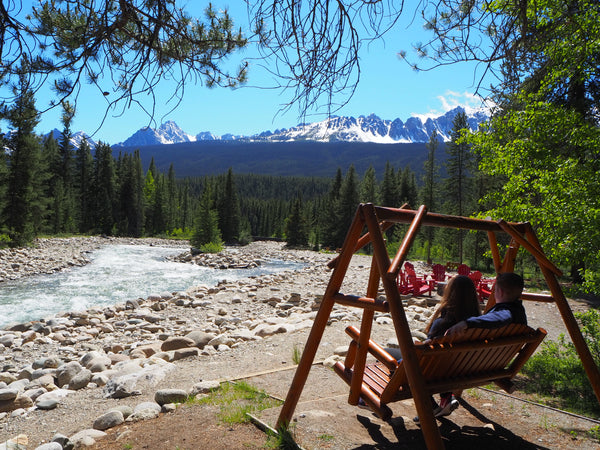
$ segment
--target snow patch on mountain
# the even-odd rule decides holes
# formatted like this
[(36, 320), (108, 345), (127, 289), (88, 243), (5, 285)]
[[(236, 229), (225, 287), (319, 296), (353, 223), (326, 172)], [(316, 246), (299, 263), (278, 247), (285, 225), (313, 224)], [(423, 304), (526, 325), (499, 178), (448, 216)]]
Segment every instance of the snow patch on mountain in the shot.
[[(70, 141), (71, 145), (75, 148), (79, 148), (82, 142), (86, 139), (87, 143), (91, 150), (95, 149), (97, 143), (88, 135), (84, 131), (79, 131), (72, 134)], [(44, 136), (47, 137), (51, 135), (59, 143), (62, 139), (62, 132), (55, 128), (49, 133)]]
[[(427, 142), (432, 132), (437, 131), (440, 140), (449, 141), (454, 119), (459, 112), (465, 112), (464, 108), (458, 107), (436, 118), (429, 117), (423, 122), (421, 118), (414, 116), (404, 122), (398, 118), (392, 121), (383, 119), (374, 114), (368, 116), (350, 117), (333, 117), (324, 121), (307, 124), (302, 124), (289, 129), (278, 130), (273, 133), (267, 132), (253, 137), (254, 140), (262, 140), (276, 142), (311, 140), (327, 142), (343, 141), (352, 142), (403, 143)], [(476, 110), (467, 115), (470, 129), (476, 130), (480, 123), (487, 120), (488, 116), (484, 110)]]
[(450, 141), (453, 121), (457, 114), (461, 112), (467, 113), (469, 127), (474, 130), (490, 117), (484, 109), (470, 109), (466, 111), (464, 107), (457, 107), (438, 117), (412, 116), (404, 122), (398, 118), (393, 120), (382, 119), (373, 113), (367, 116), (351, 117), (337, 116), (318, 122), (303, 124), (287, 129), (278, 129), (272, 132), (266, 131), (250, 136), (243, 136), (228, 134), (218, 136), (206, 131), (193, 136), (186, 133), (172, 121), (166, 122), (157, 129), (147, 127), (139, 130), (124, 142), (115, 145), (115, 147), (124, 146), (139, 146), (213, 140), (237, 140), (273, 142), (303, 141), (338, 142), (370, 142), (386, 144), (403, 143), (420, 143), (427, 142), (432, 132), (437, 131), (439, 140)]
[(139, 130), (125, 141), (115, 146), (143, 146), (161, 144), (169, 144), (185, 142), (193, 142), (197, 140), (196, 136), (190, 135), (186, 133), (173, 121), (167, 121), (161, 125), (157, 130), (149, 127), (145, 127)]

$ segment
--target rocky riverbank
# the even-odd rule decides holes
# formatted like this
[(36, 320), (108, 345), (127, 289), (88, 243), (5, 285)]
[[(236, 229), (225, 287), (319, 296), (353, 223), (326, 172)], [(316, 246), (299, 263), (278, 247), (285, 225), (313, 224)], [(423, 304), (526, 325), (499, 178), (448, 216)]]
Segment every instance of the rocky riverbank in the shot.
[[(280, 242), (256, 242), (244, 247), (228, 248), (219, 255), (191, 255), (184, 243), (143, 241), (149, 244), (185, 246), (176, 260), (218, 268), (252, 266), (269, 259), (291, 260), (306, 263), (303, 269), (221, 283), (216, 286), (191, 286), (183, 292), (158, 292), (109, 307), (71, 312), (22, 324), (15, 324), (0, 331), (0, 446), (12, 438), (16, 448), (55, 450), (91, 445), (109, 429), (123, 422), (146, 420), (173, 409), (182, 398), (198, 395), (224, 379), (243, 378), (254, 372), (276, 370), (293, 365), (293, 356), (304, 344), (331, 274), (326, 265), (332, 255), (285, 249)], [(104, 245), (133, 241), (98, 238), (77, 238), (66, 240), (46, 240), (38, 244), (38, 261), (30, 263), (23, 260), (21, 275), (66, 269), (71, 265), (84, 264), (87, 252)], [(361, 311), (335, 305), (316, 358), (331, 362), (343, 355), (349, 342), (343, 328), (359, 323)], [(414, 338), (420, 338), (438, 300), (435, 296), (407, 300), (405, 308)], [(343, 293), (365, 295), (371, 259), (357, 254), (353, 259), (341, 289)], [(395, 346), (395, 335), (389, 314), (376, 313), (372, 334), (374, 339), (385, 346)], [(542, 324), (548, 328), (559, 317), (553, 304), (527, 304), (531, 325)], [(42, 255), (63, 255), (45, 263)]]
[(8, 248), (0, 249), (0, 283), (9, 280), (14, 280), (33, 275), (56, 273), (74, 266), (82, 266), (89, 263), (89, 254), (93, 251), (107, 245), (126, 244), (130, 243), (174, 247), (190, 248), (188, 242), (154, 238), (138, 239), (94, 236), (87, 237), (53, 238), (49, 239), (43, 238), (36, 239), (33, 246), (24, 248)]
[[(176, 258), (180, 261), (222, 268), (252, 267), (268, 259), (291, 260), (306, 263), (304, 269), (222, 283), (215, 286), (192, 286), (184, 292), (161, 292), (104, 308), (70, 312), (36, 321), (12, 325), (0, 331), (0, 443), (10, 438), (27, 439), (30, 449), (46, 443), (56, 449), (89, 444), (106, 429), (124, 421), (142, 420), (169, 409), (181, 395), (196, 395), (207, 387), (200, 380), (209, 381), (247, 372), (250, 367), (266, 367), (281, 364), (281, 354), (270, 347), (276, 341), (288, 351), (304, 339), (297, 337), (310, 328), (330, 275), (325, 265), (332, 256), (308, 251), (288, 251), (281, 243), (256, 242), (244, 247), (228, 248), (220, 255), (193, 255), (186, 251)], [(6, 272), (11, 279), (38, 273), (49, 273), (86, 263), (89, 252), (104, 245), (132, 242), (128, 240), (97, 238), (41, 239), (35, 248), (2, 252), (0, 262), (11, 266)], [(358, 256), (353, 262), (344, 286), (348, 293), (364, 293), (370, 258)], [(357, 312), (337, 306), (331, 317), (331, 328), (340, 327), (339, 335), (332, 339), (346, 342), (341, 324), (358, 321)], [(431, 313), (426, 300), (420, 300), (420, 305), (412, 305), (408, 310), (417, 335)], [(212, 376), (206, 368), (222, 358), (240, 360), (239, 366), (220, 367)], [(390, 317), (382, 313), (376, 318), (383, 336), (393, 336)], [(322, 357), (331, 357), (335, 350), (330, 347)], [(155, 240), (147, 243), (165, 245)], [(182, 245), (167, 241), (167, 245)]]

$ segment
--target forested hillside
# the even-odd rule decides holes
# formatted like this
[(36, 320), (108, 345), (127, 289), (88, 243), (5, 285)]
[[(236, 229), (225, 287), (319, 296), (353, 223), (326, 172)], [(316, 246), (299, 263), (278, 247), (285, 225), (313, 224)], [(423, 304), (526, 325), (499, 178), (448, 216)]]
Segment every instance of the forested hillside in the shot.
[[(396, 167), (410, 166), (417, 174), (421, 173), (427, 153), (425, 144), (417, 143), (395, 144), (383, 144), (352, 142), (272, 142), (214, 141), (200, 141), (196, 142), (162, 145), (143, 146), (138, 148), (121, 147), (114, 150), (115, 157), (119, 152), (132, 153), (138, 149), (143, 163), (147, 168), (152, 158), (159, 170), (166, 171), (172, 163), (179, 177), (191, 177), (217, 174), (225, 172), (231, 167), (235, 173), (248, 173), (279, 176), (303, 176), (332, 177), (338, 167), (346, 169), (353, 163), (357, 172), (361, 174), (371, 166), (381, 175), (387, 162)], [(442, 142), (439, 158), (442, 162), (445, 158)]]

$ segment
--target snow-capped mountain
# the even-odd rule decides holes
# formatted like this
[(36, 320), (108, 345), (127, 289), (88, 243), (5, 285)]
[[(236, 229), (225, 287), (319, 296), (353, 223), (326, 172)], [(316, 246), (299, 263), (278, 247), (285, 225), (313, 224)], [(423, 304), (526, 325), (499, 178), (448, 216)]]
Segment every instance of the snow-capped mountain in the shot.
[[(92, 150), (96, 147), (97, 143), (88, 135), (84, 131), (79, 131), (72, 134), (70, 141), (72, 146), (78, 149), (85, 138), (89, 146)], [(47, 136), (51, 134), (56, 141), (60, 141), (62, 138), (62, 132), (56, 128), (46, 135)]]
[[(324, 121), (300, 125), (287, 129), (278, 129), (273, 132), (267, 131), (251, 136), (242, 136), (230, 134), (218, 136), (206, 131), (193, 136), (186, 133), (182, 130), (172, 121), (167, 122), (156, 130), (148, 127), (141, 129), (125, 141), (113, 146), (140, 146), (198, 141), (227, 140), (237, 140), (275, 142), (302, 141), (315, 141), (334, 142), (338, 141), (361, 142), (390, 143), (418, 143), (427, 142), (432, 131), (436, 129), (440, 140), (449, 140), (453, 121), (459, 112), (466, 112), (464, 108), (458, 107), (434, 118), (428, 118), (423, 122), (421, 118), (413, 116), (404, 122), (398, 118), (391, 120), (382, 119), (374, 114), (368, 116), (350, 117), (333, 117)], [(467, 112), (468, 123), (472, 130), (477, 129), (478, 125), (488, 119), (488, 115), (483, 109)]]
[(142, 146), (160, 144), (169, 144), (185, 142), (192, 142), (197, 140), (197, 137), (186, 133), (173, 121), (167, 121), (161, 125), (158, 129), (153, 129), (149, 127), (145, 127), (139, 130), (125, 141), (115, 146)]
[[(272, 133), (268, 131), (254, 137), (255, 140), (278, 141), (296, 141), (300, 140), (365, 142), (388, 143), (408, 143), (427, 142), (432, 131), (436, 130), (440, 140), (449, 141), (454, 119), (459, 112), (465, 112), (464, 108), (458, 107), (442, 115), (435, 118), (427, 118), (424, 123), (419, 117), (412, 117), (403, 122), (399, 119), (389, 120), (382, 119), (374, 114), (368, 116), (350, 117), (335, 117), (319, 122), (308, 124), (302, 124), (290, 129), (278, 130)], [(467, 114), (469, 127), (474, 131), (482, 121), (487, 120), (488, 116), (482, 109)]]

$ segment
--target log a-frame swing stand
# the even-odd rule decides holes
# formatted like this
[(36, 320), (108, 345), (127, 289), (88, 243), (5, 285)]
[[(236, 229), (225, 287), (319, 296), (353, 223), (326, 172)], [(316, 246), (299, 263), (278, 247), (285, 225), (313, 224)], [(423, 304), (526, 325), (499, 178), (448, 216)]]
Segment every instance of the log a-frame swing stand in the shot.
[[(430, 449), (443, 449), (444, 445), (433, 414), (430, 397), (435, 392), (456, 391), (493, 382), (505, 389), (510, 389), (510, 380), (530, 356), (545, 335), (544, 330), (517, 336), (487, 336), (477, 342), (448, 343), (442, 346), (429, 346), (433, 353), (425, 356), (430, 358), (426, 365), (423, 354), (423, 344), (414, 344), (398, 288), (398, 273), (421, 226), (443, 227), (487, 232), (496, 273), (513, 271), (518, 250), (521, 246), (533, 256), (540, 268), (551, 294), (523, 293), (522, 299), (556, 303), (567, 329), (579, 355), (598, 400), (600, 401), (600, 374), (557, 279), (562, 273), (544, 254), (530, 223), (510, 223), (503, 220), (495, 221), (429, 213), (424, 205), (417, 210), (401, 208), (378, 207), (371, 204), (360, 204), (347, 234), (341, 252), (329, 264), (333, 271), (277, 422), (277, 428), (286, 428), (290, 422), (303, 389), (333, 307), (335, 303), (363, 309), (360, 332), (352, 326), (346, 331), (353, 337), (346, 361), (337, 363), (335, 370), (350, 386), (348, 402), (355, 406), (361, 397), (382, 419), (388, 419), (392, 412), (385, 404), (408, 397), (413, 397), (426, 445)], [(467, 350), (480, 351), (477, 364), (484, 365), (497, 354), (508, 350), (498, 349), (486, 354), (485, 349), (490, 343), (498, 341), (507, 344), (518, 344), (519, 351), (513, 351), (502, 366), (484, 374), (454, 375), (442, 380), (433, 380), (426, 378), (438, 359), (462, 346)], [(370, 379), (377, 376), (366, 366), (367, 352), (377, 355), (380, 348), (369, 339), (375, 311), (390, 313), (403, 359), (399, 365), (392, 357), (382, 362), (383, 372), (379, 381)], [(373, 244), (373, 255), (366, 295), (350, 295), (339, 292), (354, 253), (369, 243)], [(410, 225), (395, 257), (391, 260), (385, 247), (384, 232), (397, 223)], [(507, 233), (511, 241), (502, 260), (497, 242), (497, 233)], [(493, 292), (486, 305), (486, 311), (495, 304)], [(385, 300), (378, 297), (380, 282), (384, 286)], [(390, 395), (390, 387), (397, 393)], [(506, 363), (513, 368), (503, 368)], [(375, 385), (382, 382), (379, 390)]]

